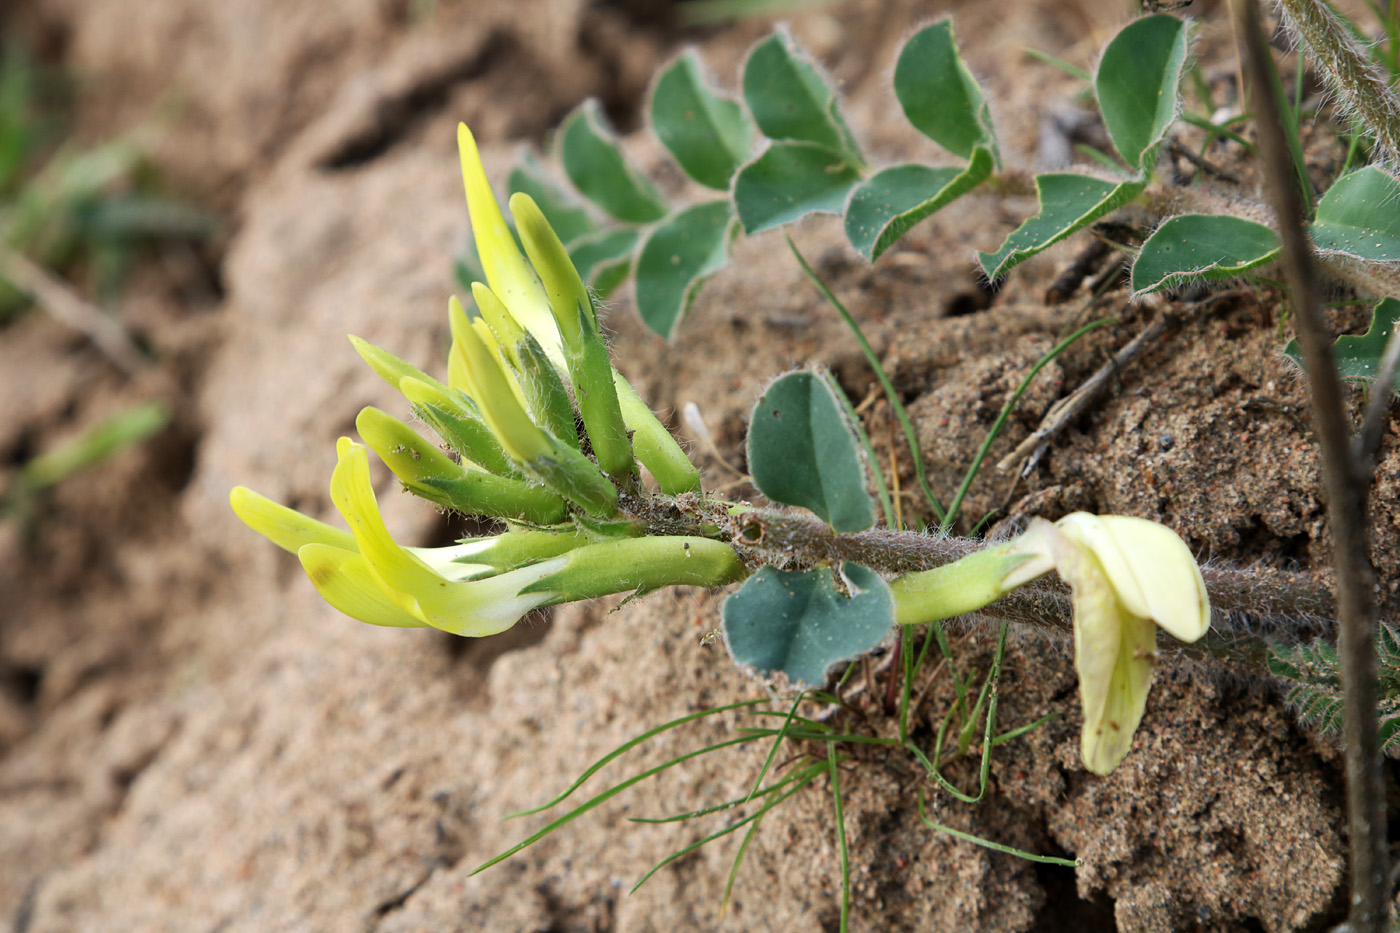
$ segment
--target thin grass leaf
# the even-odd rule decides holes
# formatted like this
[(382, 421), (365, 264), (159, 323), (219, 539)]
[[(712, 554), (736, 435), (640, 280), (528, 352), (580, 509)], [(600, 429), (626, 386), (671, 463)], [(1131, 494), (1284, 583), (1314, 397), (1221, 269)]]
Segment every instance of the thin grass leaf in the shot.
[(768, 702), (767, 698), (740, 702), (697, 712), (675, 719), (644, 732), (609, 752), (589, 766), (569, 787), (556, 797), (537, 807), (509, 814), (503, 819), (510, 819), (537, 814), (553, 807), (565, 800), (594, 774), (623, 754), (653, 737), (678, 726), (716, 714), (755, 706)]
[[(746, 710), (744, 715), (757, 716), (782, 717), (786, 721), (791, 720), (791, 722), (800, 723), (816, 730), (824, 730), (831, 731), (830, 726), (820, 721), (788, 713), (784, 713), (778, 710)], [(816, 691), (807, 691), (808, 698), (817, 699)], [(834, 699), (826, 702), (839, 705), (840, 701)]]
[[(978, 803), (986, 792), (990, 771), (990, 753), (998, 700), (997, 687), (1009, 624), (1002, 623), (993, 664), (972, 714), (965, 718), (970, 727), (974, 723), (985, 699), (990, 696), (982, 746), (978, 793), (974, 797), (961, 792), (943, 777), (938, 767), (944, 740), (953, 710), (944, 718), (937, 737), (933, 762), (910, 740), (903, 745), (914, 754), (943, 788), (958, 799), (968, 803)], [(964, 735), (969, 730), (965, 726)]]
[(1005, 743), (1030, 732), (1059, 715), (1059, 711), (1053, 711), (1029, 723), (1015, 728), (999, 735), (992, 739), (991, 743), (994, 747)]
[(920, 790), (917, 800), (918, 813), (921, 821), (932, 829), (989, 849), (1018, 857), (1034, 862), (1076, 868), (1081, 866), (1082, 859), (1064, 859), (1059, 857), (1038, 855), (952, 828), (932, 820), (926, 815), (923, 790)]
[(836, 827), (840, 869), (842, 880), (842, 891), (839, 930), (843, 933), (847, 930), (849, 917), (850, 899), (850, 882), (849, 861), (839, 780), (839, 759), (835, 744), (828, 744), (827, 769), (830, 776), (834, 815)]
[(629, 822), (652, 824), (660, 824), (685, 821), (742, 806), (753, 799), (771, 795), (800, 777), (800, 772), (794, 772), (763, 788), (756, 788), (750, 794), (697, 810), (687, 812), (666, 817), (653, 818), (641, 817), (628, 817)]
[(940, 523), (944, 521), (944, 510), (928, 484), (922, 454), (916, 434), (900, 399), (874, 351), (849, 312), (811, 268), (789, 235), (788, 245), (806, 276), (847, 323), (878, 380), (904, 433), (913, 460), (916, 476), (927, 501)]
[(1090, 145), (1080, 143), (1073, 145), (1073, 151), (1112, 173), (1121, 173), (1124, 168), (1123, 164), (1104, 152)]
[(1181, 120), (1210, 134), (1206, 143), (1207, 147), (1218, 137), (1227, 139), (1243, 147), (1253, 156), (1258, 157), (1257, 149), (1252, 142), (1229, 128), (1229, 122), (1216, 124), (1206, 117), (1184, 112), (1180, 117)]
[(901, 744), (908, 742), (908, 717), (911, 698), (913, 681), (922, 667), (930, 645), (935, 640), (933, 634), (926, 631), (924, 641), (916, 659), (911, 651), (914, 626), (904, 626), (903, 637), (904, 679), (899, 716), (899, 737)]
[(742, 841), (731, 866), (722, 896), (720, 908), (721, 918), (725, 915), (735, 881), (741, 864), (762, 822), (761, 816), (751, 824)]
[(753, 786), (745, 802), (756, 795), (773, 762), (797, 711), (805, 696), (803, 693), (799, 693), (788, 713), (772, 744)]
[[(896, 746), (900, 744), (897, 739), (884, 737), (855, 734), (839, 734), (827, 732), (790, 730), (784, 734), (788, 739), (827, 742), (841, 742), (887, 746)], [(780, 731), (775, 729), (760, 729), (744, 727), (739, 729), (746, 737), (775, 736)]]
[(1112, 318), (1103, 318), (1081, 327), (1054, 347), (1034, 365), (1023, 379), (994, 422), (949, 506), (946, 518), (939, 532), (946, 535), (951, 529), (963, 501), (992, 446), (1013, 409), (1041, 369), (1080, 338), (1093, 330), (1116, 320)]
[(1088, 72), (1050, 53), (1032, 48), (1028, 48), (1023, 51), (1029, 57), (1056, 68), (1071, 76), (1089, 83), (1093, 82), (1093, 76)]
[(828, 768), (825, 764), (818, 764), (801, 773), (807, 778), (779, 797), (767, 803), (753, 814), (735, 823), (673, 853), (654, 866), (630, 889), (629, 893), (633, 893), (660, 869), (711, 842), (760, 819), (768, 812), (799, 791)]
[(710, 745), (677, 757), (632, 777), (595, 796), (504, 852), (499, 854), (476, 868), (470, 874), (475, 875), (514, 855), (585, 813), (598, 806), (630, 787), (683, 762), (704, 754), (750, 741), (748, 735), (739, 737)]

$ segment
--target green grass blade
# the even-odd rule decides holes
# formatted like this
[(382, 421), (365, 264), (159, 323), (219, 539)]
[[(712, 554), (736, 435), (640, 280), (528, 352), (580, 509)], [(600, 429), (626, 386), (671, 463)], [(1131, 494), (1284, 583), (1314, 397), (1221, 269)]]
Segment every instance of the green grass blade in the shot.
[(806, 276), (843, 318), (851, 330), (868, 362), (871, 366), (902, 428), (913, 459), (917, 479), (926, 498), (941, 524), (944, 520), (944, 510), (929, 486), (925, 473), (923, 459), (917, 436), (899, 397), (873, 349), (863, 335), (851, 314), (812, 269), (788, 235), (788, 245)]
[(1034, 365), (1024, 378), (1009, 401), (1004, 405), (962, 481), (949, 507), (940, 532), (947, 535), (971, 486), (992, 446), (1015, 406), (1041, 369), (1080, 338), (1093, 330), (1116, 320), (1112, 318), (1103, 318), (1081, 327), (1054, 347)]
[[(877, 736), (796, 730), (789, 730), (784, 734), (788, 739), (827, 742), (840, 742), (889, 746), (896, 746), (900, 744), (897, 739)], [(777, 735), (780, 730), (743, 728), (739, 730), (749, 737)]]
[(788, 713), (772, 744), (758, 775), (745, 802), (756, 795), (773, 762), (797, 711), (806, 696), (800, 692)]
[(736, 738), (713, 744), (677, 757), (634, 776), (602, 792), (544, 827), (511, 848), (490, 859), (472, 871), (471, 875), (477, 874), (514, 855), (585, 813), (605, 802), (624, 790), (648, 778), (695, 757), (748, 741), (750, 737), (742, 735)]
[(1003, 744), (1029, 732), (1059, 715), (1059, 711), (1053, 711), (1029, 723), (1015, 728), (999, 735), (991, 740), (991, 745), (995, 746)]
[(753, 814), (699, 840), (673, 853), (654, 866), (630, 889), (629, 893), (633, 893), (660, 869), (711, 842), (760, 819), (768, 812), (799, 791), (813, 779), (828, 769), (826, 764), (816, 764), (800, 774), (806, 778), (794, 787), (775, 799), (768, 802)]
[(848, 926), (850, 902), (850, 881), (849, 860), (839, 780), (839, 757), (837, 753), (835, 743), (828, 743), (827, 769), (830, 777), (834, 816), (836, 827), (840, 869), (842, 880), (842, 891), (839, 928), (842, 933), (846, 933)]
[(1180, 119), (1189, 124), (1206, 131), (1210, 135), (1207, 143), (1213, 142), (1216, 137), (1223, 137), (1243, 147), (1253, 156), (1258, 156), (1257, 149), (1252, 142), (1232, 130), (1224, 123), (1218, 124), (1205, 117), (1190, 113), (1182, 113)]
[(750, 794), (697, 810), (665, 817), (654, 818), (640, 817), (628, 817), (629, 822), (649, 824), (661, 824), (686, 821), (741, 806), (754, 799), (772, 795), (796, 780), (800, 779), (801, 771), (794, 772)]
[(925, 814), (924, 795), (921, 789), (917, 799), (918, 814), (924, 824), (935, 830), (983, 847), (1034, 862), (1076, 868), (1082, 864), (1079, 859), (1064, 859), (1059, 857), (1038, 855), (952, 828), (932, 820)]
[(740, 702), (693, 713), (668, 722), (642, 733), (620, 746), (612, 750), (589, 766), (565, 791), (549, 801), (537, 807), (508, 814), (504, 819), (510, 819), (537, 814), (553, 807), (565, 800), (595, 773), (626, 752), (655, 736), (683, 724), (712, 715), (767, 703), (767, 698)]
[(1069, 75), (1089, 83), (1093, 83), (1093, 76), (1088, 72), (1050, 53), (1036, 49), (1028, 48), (1024, 50), (1027, 56), (1056, 68)]
[(753, 839), (756, 835), (762, 821), (761, 817), (751, 824), (742, 841), (731, 866), (722, 896), (720, 908), (721, 918), (725, 915), (735, 881), (741, 864)]
[(971, 728), (975, 725), (984, 702), (990, 697), (984, 731), (979, 774), (979, 790), (975, 796), (961, 792), (943, 777), (938, 767), (947, 729), (956, 706), (944, 718), (936, 738), (934, 756), (932, 761), (910, 740), (903, 746), (911, 751), (944, 790), (966, 803), (978, 803), (984, 795), (988, 784), (990, 768), (990, 751), (994, 744), (992, 739), (998, 702), (997, 688), (1009, 625), (1004, 622), (999, 635), (998, 644), (992, 667), (987, 676), (977, 702), (970, 714), (965, 719), (960, 751), (964, 750)]
[[(771, 717), (778, 717), (808, 726), (817, 731), (830, 731), (830, 726), (820, 721), (789, 713), (784, 713), (779, 710), (755, 710), (745, 710), (745, 715), (760, 717), (764, 716)], [(806, 696), (812, 699), (818, 699), (817, 691), (807, 691)], [(824, 702), (828, 702), (839, 705), (839, 701), (832, 699)]]
[(923, 643), (916, 658), (911, 651), (914, 626), (904, 626), (904, 658), (905, 674), (899, 714), (900, 722), (899, 743), (904, 744), (908, 739), (908, 718), (913, 682), (922, 669), (930, 646), (935, 640), (933, 633), (926, 631)]

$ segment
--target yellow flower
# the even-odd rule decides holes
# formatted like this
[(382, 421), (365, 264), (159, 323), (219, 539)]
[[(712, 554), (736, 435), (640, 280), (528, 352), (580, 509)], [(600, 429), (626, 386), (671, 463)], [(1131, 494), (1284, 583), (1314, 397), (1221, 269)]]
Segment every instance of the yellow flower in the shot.
[[(566, 380), (572, 380), (561, 331), (545, 285), (517, 245), (489, 185), (475, 139), (465, 124), (458, 124), (459, 154), (472, 230), (489, 288), (510, 317), (533, 336), (559, 375)], [(626, 380), (609, 365), (606, 380), (613, 382), (624, 431), (611, 441), (611, 424), (601, 438), (591, 438), (596, 447), (617, 448), (616, 458), (608, 457), (604, 468), (618, 477), (634, 469), (633, 456), (651, 472), (663, 492), (673, 495), (700, 490), (699, 472), (661, 422)], [(555, 238), (537, 209), (528, 199), (522, 199), (526, 221), (521, 235), (531, 237), (541, 261), (546, 263), (545, 276), (568, 306), (558, 310), (576, 316), (587, 295), (566, 253), (553, 242)], [(497, 328), (492, 313), (482, 310), (491, 326)], [(595, 429), (585, 411), (584, 424), (591, 433)], [(591, 388), (595, 395), (604, 388), (597, 384)]]
[(1205, 634), (1210, 624), (1209, 600), (1197, 563), (1183, 540), (1163, 525), (1139, 518), (1072, 513), (1054, 524), (1037, 519), (1012, 548), (1028, 558), (1004, 577), (1003, 592), (1054, 568), (1072, 589), (1074, 643), (1084, 720), (1080, 752), (1087, 769), (1103, 775), (1113, 770), (1126, 754), (1143, 714), (1154, 671), (1157, 626), (1182, 641), (1194, 642)]
[(317, 591), (335, 608), (361, 621), (377, 625), (403, 627), (432, 626), (458, 635), (479, 636), (494, 634), (513, 626), (524, 614), (554, 598), (553, 592), (521, 594), (522, 590), (565, 566), (561, 557), (495, 575), (490, 565), (462, 562), (492, 547), (491, 539), (446, 548), (408, 549), (395, 542), (383, 522), (370, 481), (366, 447), (342, 437), (337, 444), (338, 460), (331, 482), (332, 501), (351, 528), (348, 533), (304, 516), (239, 486), (231, 495), (232, 507), (244, 522), (287, 550), (294, 550)]
[(563, 357), (562, 340), (547, 294), (535, 272), (517, 246), (488, 182), (474, 137), (464, 123), (458, 126), (459, 152), (472, 231), (488, 285), (514, 318), (533, 335), (561, 372), (567, 372)]

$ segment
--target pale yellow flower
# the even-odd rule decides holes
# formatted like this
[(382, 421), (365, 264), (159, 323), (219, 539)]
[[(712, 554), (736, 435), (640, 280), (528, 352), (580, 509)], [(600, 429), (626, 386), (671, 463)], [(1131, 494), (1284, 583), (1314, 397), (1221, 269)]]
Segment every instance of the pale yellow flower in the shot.
[(1076, 665), (1084, 720), (1080, 752), (1087, 769), (1103, 775), (1113, 770), (1127, 753), (1144, 711), (1156, 660), (1156, 627), (1184, 642), (1194, 642), (1209, 630), (1210, 606), (1203, 579), (1190, 549), (1170, 528), (1144, 519), (1074, 513), (1053, 524), (1037, 519), (1012, 548), (1028, 558), (1008, 574), (1001, 585), (1006, 591), (1054, 568), (1071, 587)]
[(369, 624), (402, 627), (431, 626), (457, 635), (482, 636), (498, 633), (514, 625), (524, 614), (554, 598), (553, 592), (521, 594), (523, 589), (566, 566), (562, 558), (554, 558), (498, 574), (490, 566), (462, 561), (493, 546), (491, 541), (479, 541), (448, 548), (412, 549), (400, 546), (385, 527), (370, 481), (366, 447), (343, 437), (337, 444), (338, 460), (331, 482), (332, 501), (351, 529), (348, 533), (294, 512), (239, 486), (230, 496), (235, 512), (250, 526), (283, 547), (296, 552), (310, 580), (325, 600), (344, 613)]

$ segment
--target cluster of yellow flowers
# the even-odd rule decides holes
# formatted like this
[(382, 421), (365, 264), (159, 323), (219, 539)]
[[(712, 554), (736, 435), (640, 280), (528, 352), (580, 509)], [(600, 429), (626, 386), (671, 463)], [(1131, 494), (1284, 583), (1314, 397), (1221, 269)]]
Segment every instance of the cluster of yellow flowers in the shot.
[[(717, 536), (657, 535), (618, 508), (621, 493), (639, 494), (643, 466), (664, 496), (699, 492), (699, 473), (658, 419), (610, 364), (592, 298), (538, 206), (525, 194), (509, 199), (522, 254), (487, 183), (475, 142), (462, 125), (459, 140), (468, 207), (487, 282), (472, 286), (479, 317), (472, 321), (454, 297), (448, 306), (452, 337), (445, 385), (371, 343), (351, 337), (357, 351), (449, 445), (455, 459), (403, 422), (375, 408), (364, 408), (355, 423), (365, 445), (341, 437), (330, 489), (333, 503), (350, 529), (346, 532), (278, 504), (242, 486), (231, 491), (231, 507), (246, 524), (297, 556), (317, 591), (336, 609), (369, 624), (404, 627), (430, 626), (467, 637), (498, 634), (537, 606), (670, 585), (718, 586), (744, 579), (748, 572), (733, 546)], [(1210, 611), (1202, 576), (1187, 546), (1173, 531), (1143, 519), (1075, 513), (1054, 524), (1037, 519), (1021, 537), (933, 570), (905, 575), (892, 583), (896, 622), (913, 625), (972, 611), (1054, 569), (1073, 588), (1074, 642), (1084, 716), (1081, 756), (1089, 769), (1106, 774), (1124, 758), (1142, 716), (1154, 669), (1158, 626), (1184, 642), (1199, 639), (1209, 628)], [(443, 548), (411, 548), (398, 545), (384, 524), (372, 489), (366, 445), (376, 452), (408, 489), (445, 507), (502, 519), (509, 531)]]

